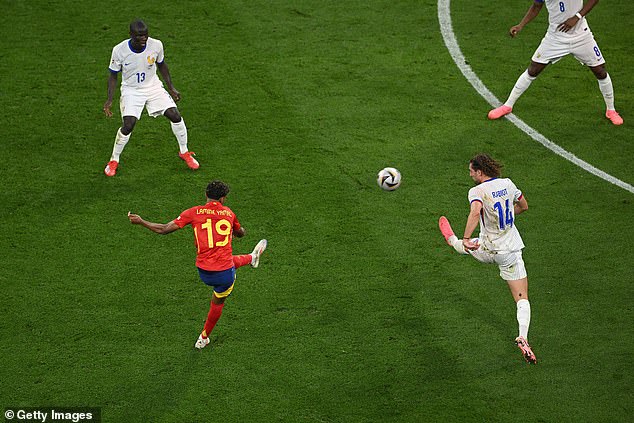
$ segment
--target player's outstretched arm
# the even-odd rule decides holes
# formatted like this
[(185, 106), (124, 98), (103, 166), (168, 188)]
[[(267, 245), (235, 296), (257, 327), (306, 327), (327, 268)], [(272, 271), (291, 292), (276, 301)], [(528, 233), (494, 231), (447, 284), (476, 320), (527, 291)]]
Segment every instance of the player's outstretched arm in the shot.
[(168, 223), (164, 224), (151, 222), (142, 219), (139, 215), (128, 212), (128, 218), (132, 224), (140, 225), (158, 234), (165, 235), (180, 229), (181, 228), (172, 221)]
[(178, 102), (181, 98), (180, 92), (175, 89), (171, 80), (171, 76), (167, 65), (165, 61), (161, 63), (157, 63), (157, 66), (164, 82), (167, 87), (169, 93), (172, 97), (175, 102)]
[(480, 245), (470, 240), (473, 233), (477, 227), (479, 223), (480, 216), (480, 212), (482, 208), (482, 203), (479, 201), (472, 201), (470, 211), (466, 224), (462, 241), (463, 245), (466, 250), (476, 250)]
[(246, 231), (244, 227), (240, 227), (239, 229), (233, 232), (234, 236), (240, 238), (244, 237), (246, 235)]
[(532, 21), (540, 12), (542, 8), (543, 4), (541, 3), (534, 2), (529, 8), (525, 15), (520, 22), (520, 23), (510, 28), (509, 33), (510, 37), (515, 37), (523, 28), (526, 25)]
[(118, 80), (118, 74), (116, 73), (110, 72), (110, 75), (108, 79), (107, 88), (107, 100), (104, 104), (103, 108), (104, 114), (108, 117), (112, 117), (113, 115), (111, 108), (113, 102), (114, 94)]

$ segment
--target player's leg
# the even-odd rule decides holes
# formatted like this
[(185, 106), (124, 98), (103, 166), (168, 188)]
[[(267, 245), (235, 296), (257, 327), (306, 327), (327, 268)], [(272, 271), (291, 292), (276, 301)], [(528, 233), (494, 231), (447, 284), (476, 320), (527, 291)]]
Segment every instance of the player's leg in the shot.
[(510, 291), (516, 303), (517, 309), (517, 319), (519, 327), (519, 336), (528, 339), (528, 331), (530, 323), (530, 303), (528, 299), (528, 286), (527, 277), (515, 280), (507, 280)]
[(236, 269), (243, 266), (250, 264), (254, 268), (258, 268), (259, 264), (260, 257), (267, 247), (268, 243), (266, 239), (263, 239), (258, 242), (253, 250), (250, 254), (240, 255), (236, 255), (232, 256), (233, 262)]
[(247, 254), (243, 255), (236, 255), (232, 256), (234, 266), (236, 269), (246, 265), (250, 264), (252, 260), (252, 258), (251, 254)]
[(549, 63), (540, 63), (533, 61), (531, 61), (530, 65), (522, 75), (520, 75), (505, 104), (511, 107), (513, 107), (515, 103), (524, 92), (529, 88), (532, 83), (537, 77), (546, 67)]
[(135, 126), (138, 120), (137, 117), (133, 116), (123, 116), (122, 121), (123, 119), (122, 126), (119, 130), (120, 133), (124, 136), (125, 136), (129, 137)]
[(117, 132), (110, 160), (103, 172), (108, 176), (114, 176), (117, 170), (121, 154), (128, 142), (131, 134), (140, 116), (145, 104), (145, 98), (138, 96), (132, 96), (129, 95), (120, 97), (120, 107), (122, 118), (122, 125)]
[(188, 152), (187, 141), (187, 129), (184, 120), (180, 114), (177, 108), (175, 106), (167, 109), (162, 113), (170, 122), (172, 130), (177, 140), (179, 145), (179, 149), (181, 154)]
[(456, 237), (452, 228), (448, 220), (445, 216), (440, 216), (438, 224), (439, 224), (439, 228), (448, 245), (452, 247), (460, 254), (464, 255), (469, 254), (464, 248), (461, 240)]
[(530, 65), (518, 78), (505, 103), (489, 112), (488, 118), (493, 120), (498, 119), (512, 112), (515, 103), (519, 98), (530, 86), (537, 77), (546, 67), (550, 63), (554, 63), (570, 53), (570, 48), (569, 44), (560, 42), (552, 37), (544, 37), (532, 56)]
[(233, 289), (233, 284), (228, 291), (218, 293), (214, 290), (210, 303), (210, 307), (204, 326), (203, 330), (196, 342), (195, 347), (199, 349), (203, 348), (210, 343), (209, 336), (220, 318), (221, 317), (226, 299)]
[(192, 169), (198, 169), (199, 165), (198, 160), (194, 159), (195, 153), (188, 151), (188, 135), (185, 123), (177, 108), (175, 103), (172, 98), (165, 89), (161, 88), (153, 91), (148, 101), (147, 105), (148, 113), (153, 117), (163, 115), (170, 121), (172, 130), (176, 138), (179, 145), (179, 157), (186, 162), (187, 166)]
[(122, 125), (117, 132), (110, 160), (103, 172), (108, 176), (114, 176), (116, 173), (120, 159), (120, 155), (129, 141), (132, 130), (133, 130), (137, 120), (134, 116), (124, 116)]
[(173, 107), (165, 110), (164, 114), (170, 121), (172, 130), (179, 144), (179, 157), (185, 161), (189, 168), (194, 170), (199, 168), (198, 160), (194, 159), (195, 153), (188, 151), (188, 145), (187, 129), (184, 120), (176, 107)]
[(531, 309), (527, 291), (528, 287), (527, 277), (517, 280), (511, 280), (507, 281), (510, 290), (516, 302), (516, 314), (519, 327), (519, 336), (515, 339), (515, 343), (521, 351), (526, 361), (530, 364), (537, 364), (537, 359), (528, 341), (528, 331), (530, 323), (531, 313)]
[[(210, 335), (221, 316), (223, 311), (225, 301), (228, 294), (221, 293), (219, 294), (214, 291), (212, 295), (212, 299), (210, 302), (210, 308), (204, 326), (203, 330), (198, 339), (195, 346), (200, 349), (209, 344), (209, 335)], [(221, 297), (217, 296), (219, 295), (224, 295)], [(232, 285), (231, 290), (234, 289)]]
[(588, 36), (574, 45), (572, 49), (572, 53), (579, 62), (589, 67), (597, 79), (600, 91), (604, 99), (606, 107), (606, 117), (615, 125), (621, 125), (623, 120), (615, 109), (614, 102), (614, 91), (611, 79), (605, 68), (605, 60), (593, 36)]
[(529, 66), (518, 78), (505, 103), (497, 108), (491, 110), (488, 115), (488, 118), (492, 120), (498, 119), (512, 112), (514, 104), (525, 91), (529, 88), (532, 83), (548, 64), (546, 63), (539, 63), (532, 60)]
[(590, 68), (596, 77), (598, 82), (599, 88), (603, 96), (606, 107), (606, 117), (615, 125), (619, 125), (623, 124), (623, 120), (619, 114), (615, 109), (614, 102), (614, 91), (612, 82), (610, 76), (605, 69), (605, 64), (601, 64)]
[(537, 360), (528, 342), (528, 332), (530, 324), (531, 314), (531, 309), (528, 297), (528, 281), (525, 266), (520, 252), (515, 252), (509, 254), (499, 255), (495, 258), (499, 265), (500, 271), (500, 275), (507, 283), (510, 291), (516, 304), (516, 316), (519, 334), (515, 340), (516, 345), (519, 347), (527, 362), (532, 364), (536, 364)]
[(210, 343), (209, 336), (220, 318), (221, 317), (226, 299), (233, 291), (235, 278), (235, 268), (231, 268), (224, 271), (216, 272), (207, 272), (199, 269), (199, 274), (202, 280), (208, 285), (213, 286), (213, 291), (212, 298), (210, 302), (210, 308), (205, 322), (203, 330), (195, 344), (195, 348), (201, 349)]

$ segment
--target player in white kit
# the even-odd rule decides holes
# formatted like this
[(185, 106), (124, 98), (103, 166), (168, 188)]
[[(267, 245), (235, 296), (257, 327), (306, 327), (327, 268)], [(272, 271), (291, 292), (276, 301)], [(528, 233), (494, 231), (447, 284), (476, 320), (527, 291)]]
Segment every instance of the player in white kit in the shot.
[(549, 16), (549, 24), (548, 29), (540, 45), (535, 52), (527, 69), (518, 79), (508, 98), (504, 104), (488, 112), (488, 119), (498, 119), (512, 112), (514, 104), (549, 63), (555, 63), (569, 54), (573, 55), (580, 63), (589, 67), (597, 78), (599, 87), (606, 105), (606, 117), (615, 125), (621, 125), (624, 121), (615, 109), (613, 85), (610, 77), (605, 68), (605, 61), (585, 18), (599, 0), (588, 0), (584, 6), (583, 0), (534, 0), (521, 22), (510, 29), (509, 33), (511, 37), (515, 37), (522, 29), (538, 15), (545, 2)]
[[(448, 244), (461, 254), (470, 255), (480, 262), (498, 265), (502, 279), (506, 281), (516, 304), (516, 315), (519, 326), (519, 334), (515, 341), (528, 363), (536, 364), (537, 360), (527, 340), (530, 321), (530, 304), (528, 298), (528, 286), (527, 275), (522, 255), (524, 244), (515, 223), (515, 216), (527, 210), (528, 204), (522, 193), (509, 178), (500, 178), (501, 165), (486, 154), (478, 154), (469, 163), (470, 176), (477, 185), (469, 190), (470, 211), (462, 240), (456, 237), (446, 217), (442, 216), (439, 220), (439, 227)], [(471, 238), (478, 225), (480, 226), (479, 238)]]
[[(123, 123), (117, 132), (111, 158), (103, 172), (108, 176), (114, 176), (117, 170), (121, 153), (129, 140), (132, 131), (144, 108), (146, 108), (149, 115), (153, 117), (164, 115), (171, 121), (171, 127), (179, 145), (179, 157), (192, 169), (198, 169), (199, 163), (192, 157), (196, 154), (187, 150), (187, 129), (174, 101), (180, 101), (180, 94), (173, 85), (168, 67), (164, 60), (164, 51), (161, 41), (148, 37), (148, 26), (141, 19), (130, 23), (130, 39), (121, 42), (113, 48), (109, 67), (110, 75), (108, 81), (108, 97), (103, 107), (104, 112), (109, 118), (113, 115), (111, 108), (119, 72), (122, 76), (120, 106)], [(170, 93), (166, 91), (156, 72), (157, 67)]]

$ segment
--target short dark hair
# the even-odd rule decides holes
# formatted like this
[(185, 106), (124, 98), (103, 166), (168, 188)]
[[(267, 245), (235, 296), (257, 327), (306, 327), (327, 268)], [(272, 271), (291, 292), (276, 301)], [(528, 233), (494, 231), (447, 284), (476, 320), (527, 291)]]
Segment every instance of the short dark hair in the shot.
[(143, 20), (139, 19), (137, 19), (130, 23), (130, 32), (133, 33), (147, 32), (148, 28), (146, 24)]
[(492, 158), (486, 154), (478, 154), (470, 160), (471, 167), (475, 171), (479, 170), (483, 172), (487, 176), (496, 178), (500, 176), (503, 165)]
[(219, 180), (214, 180), (207, 185), (206, 191), (206, 195), (208, 199), (218, 200), (223, 197), (227, 196), (230, 190), (229, 185)]

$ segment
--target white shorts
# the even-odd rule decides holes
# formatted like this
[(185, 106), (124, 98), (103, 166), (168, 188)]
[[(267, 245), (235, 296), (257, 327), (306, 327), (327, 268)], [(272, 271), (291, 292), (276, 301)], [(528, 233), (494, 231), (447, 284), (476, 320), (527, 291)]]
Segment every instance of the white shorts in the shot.
[(133, 116), (140, 119), (144, 107), (146, 108), (149, 116), (154, 117), (162, 115), (165, 110), (177, 106), (169, 94), (163, 87), (158, 87), (150, 91), (144, 92), (133, 91), (121, 95), (120, 104), (121, 116)]
[(522, 256), (522, 250), (503, 254), (494, 253), (480, 248), (474, 251), (469, 251), (469, 254), (482, 263), (497, 264), (499, 268), (501, 278), (506, 281), (517, 280), (527, 277), (527, 274), (524, 262)]
[(564, 57), (570, 54), (574, 56), (580, 63), (589, 67), (594, 67), (605, 63), (605, 61), (592, 33), (572, 41), (555, 36), (550, 33), (546, 33), (539, 46), (535, 52), (531, 60), (538, 63), (544, 64), (555, 63)]

